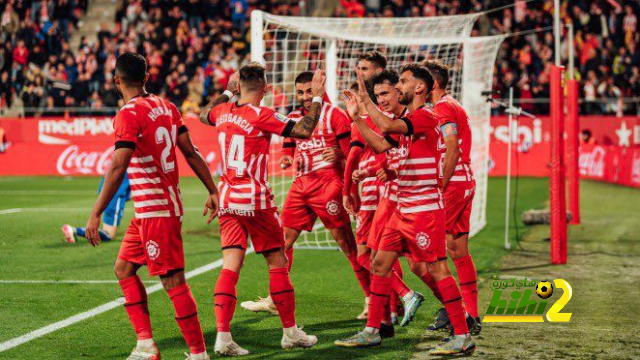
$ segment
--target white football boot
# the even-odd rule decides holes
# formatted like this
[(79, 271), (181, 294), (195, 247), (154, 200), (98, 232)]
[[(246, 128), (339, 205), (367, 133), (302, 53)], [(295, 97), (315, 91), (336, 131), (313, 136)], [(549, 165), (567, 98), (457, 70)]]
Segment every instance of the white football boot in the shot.
[(66, 224), (62, 226), (62, 231), (65, 237), (65, 241), (68, 243), (75, 244), (77, 241), (75, 232), (75, 228), (69, 225)]
[(184, 360), (210, 360), (210, 356), (205, 352), (197, 354), (184, 353), (186, 357), (186, 359)]
[(146, 340), (139, 340), (137, 345), (127, 359), (128, 360), (160, 360), (160, 353), (153, 339)]
[(365, 303), (364, 308), (362, 313), (357, 316), (357, 319), (360, 320), (366, 320), (368, 317), (368, 311), (369, 301), (369, 297), (365, 297)]
[(286, 350), (292, 349), (298, 347), (305, 348), (309, 348), (316, 344), (318, 340), (316, 336), (312, 335), (308, 335), (303, 331), (301, 327), (294, 326), (294, 327), (283, 329), (283, 337), (281, 341), (282, 348)]
[(232, 338), (230, 333), (226, 332), (218, 332), (215, 343), (214, 348), (214, 353), (219, 356), (241, 356), (248, 355), (249, 351), (240, 347), (237, 343), (234, 342)]
[(257, 301), (246, 301), (241, 303), (240, 306), (245, 309), (254, 312), (267, 312), (273, 315), (278, 315), (278, 311), (273, 301), (269, 295), (268, 297), (264, 298), (259, 297)]

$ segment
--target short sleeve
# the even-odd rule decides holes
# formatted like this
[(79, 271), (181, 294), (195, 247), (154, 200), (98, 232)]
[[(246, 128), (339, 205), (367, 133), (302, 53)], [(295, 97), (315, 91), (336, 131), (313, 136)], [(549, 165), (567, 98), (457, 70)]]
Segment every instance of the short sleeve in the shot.
[(450, 103), (445, 102), (441, 102), (436, 104), (434, 108), (435, 111), (439, 117), (439, 121), (440, 121), (439, 125), (443, 125), (449, 123), (456, 123), (456, 118), (455, 113), (453, 107), (448, 104)]
[(116, 116), (114, 120), (115, 139), (116, 145), (123, 142), (136, 144), (138, 140), (138, 137), (141, 133), (141, 127), (136, 115), (133, 111), (127, 109), (119, 112)]
[(358, 147), (364, 148), (365, 142), (365, 140), (361, 134), (356, 124), (354, 122), (351, 127), (350, 144), (351, 147), (357, 146)]
[(409, 122), (413, 130), (412, 134), (423, 134), (428, 132), (432, 130), (440, 124), (440, 119), (435, 112), (429, 109), (422, 107), (413, 112), (410, 117), (405, 120)]
[(349, 136), (352, 130), (351, 124), (351, 120), (348, 116), (343, 110), (336, 107), (331, 114), (331, 118), (332, 126), (339, 141), (342, 138)]
[(259, 120), (254, 124), (256, 128), (264, 132), (285, 136), (287, 131), (289, 133), (295, 124), (295, 121), (291, 120), (286, 116), (272, 109), (264, 107), (261, 107), (259, 111)]
[(185, 125), (184, 122), (182, 115), (178, 108), (172, 103), (171, 102), (173, 117), (173, 121), (175, 125), (179, 128)]

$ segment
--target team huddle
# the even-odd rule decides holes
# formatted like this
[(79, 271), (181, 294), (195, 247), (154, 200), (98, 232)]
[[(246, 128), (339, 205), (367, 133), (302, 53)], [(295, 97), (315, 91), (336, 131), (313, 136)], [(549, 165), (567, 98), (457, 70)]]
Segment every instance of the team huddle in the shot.
[[(357, 318), (367, 321), (364, 329), (352, 337), (335, 341), (336, 346), (355, 347), (376, 346), (395, 335), (394, 324), (409, 325), (425, 297), (405, 284), (399, 258), (404, 256), (412, 272), (421, 279), (443, 306), (428, 331), (450, 331), (450, 335), (430, 351), (434, 355), (472, 354), (476, 346), (471, 335), (481, 331), (477, 308), (476, 270), (468, 250), (469, 220), (475, 185), (470, 165), (471, 135), (467, 115), (457, 101), (447, 94), (448, 68), (435, 60), (406, 64), (397, 71), (386, 68), (386, 58), (376, 50), (360, 55), (356, 72), (358, 81), (343, 91), (346, 111), (332, 105), (325, 95), (325, 76), (322, 70), (299, 73), (295, 80), (296, 98), (301, 106), (286, 116), (260, 104), (267, 90), (265, 68), (256, 62), (247, 64), (231, 77), (227, 90), (203, 109), (200, 121), (217, 129), (222, 158), (222, 174), (217, 187), (175, 105), (143, 90), (148, 75), (144, 56), (125, 52), (116, 61), (115, 83), (126, 103), (114, 119), (116, 143), (112, 162), (86, 228), (86, 237), (94, 247), (100, 242), (100, 217), (126, 174), (129, 178), (136, 215), (125, 233), (114, 269), (125, 297), (125, 308), (139, 340), (128, 359), (160, 359), (160, 353), (153, 339), (145, 289), (136, 271), (145, 264), (150, 275), (158, 275), (173, 304), (178, 325), (190, 350), (189, 359), (208, 359), (195, 301), (185, 278), (181, 227), (183, 214), (176, 155), (176, 145), (209, 193), (203, 214), (208, 216), (207, 223), (219, 216), (223, 264), (213, 292), (217, 330), (214, 352), (219, 355), (235, 356), (250, 354), (233, 340), (230, 329), (237, 302), (236, 287), (250, 238), (255, 252), (264, 256), (269, 272), (269, 297), (241, 304), (244, 309), (278, 314), (283, 328), (282, 349), (313, 347), (319, 339), (306, 333), (296, 324), (294, 287), (289, 276), (293, 262), (293, 246), (302, 231), (310, 231), (319, 217), (346, 256), (365, 296), (365, 309)], [(294, 166), (295, 178), (279, 215), (268, 180), (270, 144), (274, 135), (285, 138), (280, 164), (283, 169)], [(457, 284), (447, 265), (447, 255), (452, 256), (459, 278)], [(356, 218), (356, 230), (353, 234), (349, 213)]]

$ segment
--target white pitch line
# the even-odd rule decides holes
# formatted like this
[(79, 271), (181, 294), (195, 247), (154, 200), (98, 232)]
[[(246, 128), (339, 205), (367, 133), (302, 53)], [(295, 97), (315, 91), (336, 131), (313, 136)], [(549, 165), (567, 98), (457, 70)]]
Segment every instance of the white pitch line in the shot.
[(22, 209), (18, 208), (13, 208), (15, 209), (8, 209), (0, 210), (0, 215), (16, 213), (22, 212)]
[[(0, 284), (117, 284), (120, 283), (116, 280), (0, 280)], [(154, 284), (161, 283), (159, 281), (148, 280), (150, 281), (143, 281), (143, 283)]]
[[(91, 318), (120, 306), (124, 304), (124, 298), (121, 297), (117, 299), (94, 308), (41, 328), (4, 342), (0, 344), (0, 352), (8, 350), (46, 335), (82, 321)], [(187, 279), (197, 276), (222, 266), (222, 259), (218, 260), (185, 273)], [(146, 287), (147, 294), (151, 294), (163, 289), (162, 283)], [(252, 253), (254, 249), (250, 248), (246, 253)]]

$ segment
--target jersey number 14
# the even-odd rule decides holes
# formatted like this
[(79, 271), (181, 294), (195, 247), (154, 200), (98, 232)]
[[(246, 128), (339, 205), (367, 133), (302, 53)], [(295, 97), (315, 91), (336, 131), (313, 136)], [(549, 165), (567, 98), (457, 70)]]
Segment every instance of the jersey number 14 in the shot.
[(228, 150), (226, 147), (226, 133), (222, 132), (219, 135), (219, 141), (222, 154), (223, 164), (223, 171), (226, 172), (230, 168), (235, 170), (237, 177), (242, 177), (247, 167), (247, 163), (244, 161), (245, 149), (245, 136), (236, 134), (232, 135)]

